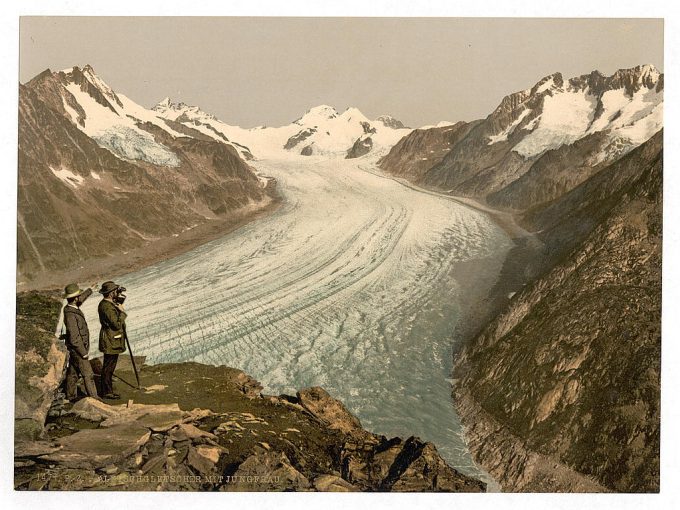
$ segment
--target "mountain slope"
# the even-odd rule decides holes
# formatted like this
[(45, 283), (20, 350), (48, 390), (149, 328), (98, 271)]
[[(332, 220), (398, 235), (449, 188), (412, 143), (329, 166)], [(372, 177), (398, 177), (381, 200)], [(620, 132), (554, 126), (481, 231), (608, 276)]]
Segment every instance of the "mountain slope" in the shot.
[(620, 193), (639, 178), (641, 169), (662, 165), (663, 129), (649, 140), (569, 192), (554, 201), (529, 210), (522, 215), (520, 221), (525, 228), (536, 233), (546, 247), (545, 258), (546, 263), (554, 262), (581, 241), (609, 214), (612, 208), (618, 205)]
[(20, 88), (19, 111), (18, 264), (18, 280), (29, 280), (41, 273), (78, 266), (84, 260), (119, 253), (177, 233), (212, 219), (224, 218), (241, 211), (262, 207), (271, 201), (265, 182), (258, 178), (230, 145), (205, 138), (187, 128), (180, 132), (173, 129), (165, 121), (112, 90), (95, 74), (90, 66), (54, 73), (47, 70)]
[(529, 285), (458, 354), (455, 365), (455, 400), (467, 429), (466, 434), (475, 457), (507, 491), (551, 491), (608, 490), (628, 492), (650, 492), (659, 491), (659, 431), (662, 193), (662, 133), (588, 180), (550, 206), (533, 211), (524, 220), (545, 228), (544, 238), (550, 246), (562, 244), (553, 267)]
[(408, 179), (415, 183), (421, 183), (432, 166), (441, 162), (455, 145), (462, 138), (474, 127), (474, 123), (459, 122), (453, 125), (417, 129), (397, 142), (387, 155), (378, 162), (383, 169), (389, 169), (392, 174)]
[[(545, 77), (531, 88), (508, 95), (487, 118), (474, 124), (465, 135), (450, 145), (443, 143), (434, 151), (448, 149), (447, 154), (440, 160), (434, 160), (427, 170), (419, 168), (420, 183), (463, 195), (483, 198), (496, 207), (521, 210), (554, 200), (648, 139), (662, 128), (664, 77), (651, 65), (619, 70), (608, 78), (597, 72), (566, 80), (558, 73)], [(415, 150), (415, 141), (396, 145), (380, 165), (384, 170), (399, 175), (412, 173), (413, 157), (405, 153)]]

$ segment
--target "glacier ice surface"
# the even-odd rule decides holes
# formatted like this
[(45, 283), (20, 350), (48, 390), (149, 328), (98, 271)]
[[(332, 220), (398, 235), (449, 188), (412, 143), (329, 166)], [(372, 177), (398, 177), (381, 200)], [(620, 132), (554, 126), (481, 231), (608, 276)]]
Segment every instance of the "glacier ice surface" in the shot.
[[(237, 367), (261, 381), (267, 394), (290, 393), (307, 386), (320, 385), (347, 405), (367, 429), (390, 436), (413, 434), (432, 442), (449, 463), (465, 472), (480, 475), (465, 446), (462, 430), (450, 399), (452, 351), (462, 303), (492, 285), (512, 241), (487, 216), (440, 195), (418, 191), (393, 180), (362, 169), (355, 159), (304, 157), (296, 159), (256, 161), (257, 172), (275, 177), (285, 200), (277, 212), (182, 255), (117, 279), (128, 288), (128, 332), (136, 355), (145, 355), (151, 363), (189, 361)], [(98, 330), (97, 300), (86, 301), (84, 310), (93, 333)], [(457, 277), (474, 270), (478, 271), (473, 284)]]

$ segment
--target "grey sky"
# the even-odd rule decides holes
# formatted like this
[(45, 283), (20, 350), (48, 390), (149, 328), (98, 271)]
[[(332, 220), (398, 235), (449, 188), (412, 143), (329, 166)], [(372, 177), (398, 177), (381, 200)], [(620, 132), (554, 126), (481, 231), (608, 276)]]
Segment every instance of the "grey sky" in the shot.
[(317, 104), (329, 104), (341, 110), (354, 105), (371, 118), (388, 113), (414, 127), (446, 120), (470, 120), (486, 116), (507, 93), (529, 87), (545, 75), (559, 71), (567, 78), (597, 69), (609, 75), (617, 69), (650, 62), (663, 71), (663, 20), (647, 19), (337, 18), (197, 18), (23, 17), (20, 28), (20, 82), (25, 82), (48, 67), (53, 70), (89, 63), (111, 87), (143, 105), (150, 107), (165, 96), (199, 106), (226, 122), (247, 127), (264, 124), (272, 126), (286, 124)]

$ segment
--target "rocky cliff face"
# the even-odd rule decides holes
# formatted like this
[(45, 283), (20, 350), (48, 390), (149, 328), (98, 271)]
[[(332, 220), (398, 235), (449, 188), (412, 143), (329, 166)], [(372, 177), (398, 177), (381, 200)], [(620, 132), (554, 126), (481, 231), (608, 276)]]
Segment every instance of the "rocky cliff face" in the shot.
[[(662, 128), (664, 77), (651, 64), (618, 71), (608, 78), (597, 72), (567, 80), (558, 73), (545, 77), (531, 88), (508, 95), (486, 119), (472, 123), (462, 135), (454, 140), (430, 138), (425, 142), (417, 131), (395, 146), (381, 164), (384, 170), (397, 175), (413, 175), (423, 184), (462, 195), (483, 198), (496, 207), (517, 210), (524, 210), (556, 199), (648, 139)], [(430, 157), (429, 150), (434, 156), (441, 153), (444, 157)]]
[(56, 320), (61, 310), (61, 301), (49, 293), (32, 293), (17, 295), (15, 359), (15, 399), (14, 404), (15, 440), (31, 441), (41, 437), (48, 412), (62, 380), (66, 366), (66, 350), (63, 343), (56, 340), (55, 334)]
[(592, 491), (653, 492), (659, 490), (659, 439), (662, 177), (662, 132), (656, 137), (572, 190), (553, 204), (533, 210), (525, 216), (524, 223), (542, 229), (541, 235), (549, 248), (547, 271), (511, 300), (506, 310), (493, 320), (456, 356), (455, 397), (474, 456), (507, 491)]
[(87, 67), (82, 70), (76, 67), (68, 72), (45, 72), (20, 87), (19, 100), (18, 250), (18, 278), (26, 281), (41, 273), (79, 266), (82, 261), (126, 251), (162, 237), (171, 236), (209, 220), (264, 206), (271, 201), (268, 190), (231, 145), (204, 136), (187, 126), (177, 132), (168, 123), (113, 91)]

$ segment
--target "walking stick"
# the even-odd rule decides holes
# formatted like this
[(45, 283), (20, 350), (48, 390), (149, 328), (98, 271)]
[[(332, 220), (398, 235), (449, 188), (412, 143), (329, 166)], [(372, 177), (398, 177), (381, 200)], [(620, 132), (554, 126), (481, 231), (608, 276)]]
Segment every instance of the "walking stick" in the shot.
[(137, 389), (141, 389), (140, 381), (139, 377), (138, 372), (131, 347), (127, 333), (125, 324), (123, 324), (123, 331), (125, 339), (128, 349), (129, 350), (133, 368), (136, 377), (137, 385)]

